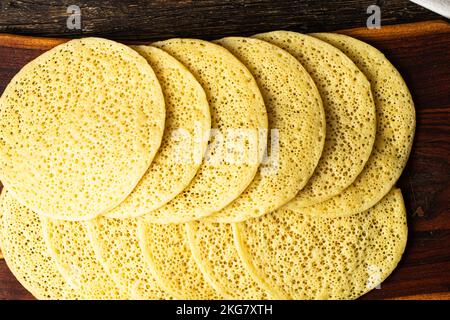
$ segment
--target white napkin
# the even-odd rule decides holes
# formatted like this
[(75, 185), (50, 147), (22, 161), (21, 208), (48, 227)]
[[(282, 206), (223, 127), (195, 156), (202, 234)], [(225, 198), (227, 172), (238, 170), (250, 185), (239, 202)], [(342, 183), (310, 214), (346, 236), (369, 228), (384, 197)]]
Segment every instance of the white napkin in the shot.
[(450, 0), (410, 0), (410, 1), (426, 8), (447, 18), (448, 19), (450, 19)]

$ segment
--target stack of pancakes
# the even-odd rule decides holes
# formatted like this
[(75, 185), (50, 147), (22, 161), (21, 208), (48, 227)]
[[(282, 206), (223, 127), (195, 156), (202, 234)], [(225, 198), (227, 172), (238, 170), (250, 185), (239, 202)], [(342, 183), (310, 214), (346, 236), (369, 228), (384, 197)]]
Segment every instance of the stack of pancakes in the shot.
[(415, 129), (415, 110), (410, 94), (400, 74), (378, 50), (356, 39), (339, 34), (323, 33), (306, 35), (287, 31), (276, 31), (249, 37), (230, 37), (210, 42), (194, 39), (172, 39), (145, 46), (128, 46), (101, 38), (76, 39), (57, 46), (30, 62), (13, 78), (0, 99), (0, 179), (4, 187), (0, 201), (0, 247), (10, 269), (27, 290), (40, 299), (355, 299), (379, 285), (395, 268), (405, 248), (407, 235), (406, 214), (401, 191), (394, 186), (408, 160)]

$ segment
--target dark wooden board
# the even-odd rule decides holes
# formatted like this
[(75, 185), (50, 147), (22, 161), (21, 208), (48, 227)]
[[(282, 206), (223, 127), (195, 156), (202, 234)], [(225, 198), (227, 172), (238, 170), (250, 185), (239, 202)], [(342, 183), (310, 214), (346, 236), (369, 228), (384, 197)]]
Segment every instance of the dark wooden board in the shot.
[[(64, 0), (60, 1), (50, 0), (0, 0), (0, 32), (41, 36), (84, 36), (93, 35), (116, 39), (156, 39), (172, 37), (200, 37), (209, 39), (229, 35), (246, 35), (278, 29), (290, 29), (303, 32), (331, 31), (346, 28), (364, 27), (368, 16), (367, 9), (370, 5), (378, 5), (381, 10), (381, 21), (383, 25), (438, 19), (438, 15), (407, 0), (322, 0), (221, 0), (155, 0), (132, 0), (128, 1), (112, 0)], [(81, 11), (81, 30), (71, 30), (66, 27), (68, 5), (78, 5)]]
[[(407, 249), (399, 266), (387, 280), (377, 289), (365, 295), (362, 299), (450, 299), (450, 102), (450, 24), (442, 21), (436, 21), (384, 27), (378, 30), (369, 30), (365, 28), (343, 30), (339, 31), (368, 42), (383, 51), (403, 75), (411, 91), (416, 105), (417, 117), (417, 130), (411, 156), (406, 169), (398, 183), (403, 192), (408, 212), (409, 234)], [(11, 35), (0, 35), (0, 92), (2, 92), (9, 81), (24, 64), (48, 49), (65, 40), (57, 39), (24, 37)], [(11, 275), (3, 261), (0, 261), (0, 299), (27, 299), (32, 298)]]

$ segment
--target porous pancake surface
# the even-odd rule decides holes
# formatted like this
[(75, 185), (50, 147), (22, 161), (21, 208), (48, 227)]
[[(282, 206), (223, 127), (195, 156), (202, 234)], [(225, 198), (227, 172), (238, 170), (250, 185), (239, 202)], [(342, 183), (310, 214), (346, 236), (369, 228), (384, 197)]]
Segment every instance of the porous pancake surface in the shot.
[(263, 300), (271, 298), (270, 294), (258, 283), (246, 269), (239, 256), (234, 241), (233, 231), (231, 224), (202, 222), (193, 221), (186, 224), (186, 230), (190, 247), (194, 258), (207, 281), (218, 291), (224, 295), (236, 299), (240, 299)]
[(371, 153), (376, 131), (376, 116), (374, 103), (369, 82), (364, 75), (357, 67), (344, 53), (325, 42), (310, 36), (288, 31), (275, 31), (254, 36), (283, 48), (299, 60), (312, 77), (321, 95), (326, 117), (326, 138), (322, 156), (313, 175), (307, 184), (292, 201), (298, 207), (306, 207), (324, 201), (341, 192), (354, 181), (363, 168)]
[(35, 213), (20, 204), (13, 198), (9, 192), (3, 189), (0, 199), (0, 209), (2, 217), (1, 232), (4, 236), (2, 247), (6, 262), (9, 268), (19, 282), (35, 297), (42, 300), (55, 299), (79, 299), (80, 297), (78, 293), (63, 277), (58, 270), (55, 262), (48, 252), (43, 236), (41, 218)]
[(331, 217), (339, 216), (343, 214), (350, 215), (367, 210), (380, 200), (392, 187), (400, 176), (405, 167), (412, 147), (416, 123), (414, 104), (407, 86), (399, 73), (380, 51), (369, 45), (356, 39), (344, 35), (320, 33), (313, 35), (337, 47), (349, 56), (364, 73), (369, 80), (373, 90), (377, 114), (377, 129), (376, 138), (372, 152), (362, 172), (352, 184), (342, 192), (326, 201), (306, 208), (301, 208), (290, 202), (288, 208), (295, 210), (300, 210), (304, 214), (317, 215)]
[(265, 41), (250, 38), (236, 37), (230, 37), (215, 41), (230, 51), (248, 68), (255, 78), (263, 96), (267, 110), (270, 131), (268, 157), (260, 167), (253, 181), (241, 195), (228, 206), (216, 213), (205, 218), (209, 221), (220, 222), (236, 222), (260, 216), (277, 209), (292, 199), (306, 184), (313, 173), (321, 156), (325, 139), (325, 117), (320, 95), (312, 79), (300, 63), (291, 55), (282, 49)]
[(43, 218), (43, 236), (49, 253), (53, 259), (59, 271), (67, 282), (79, 293), (82, 299), (97, 300), (107, 300), (126, 299), (130, 298), (128, 291), (121, 288), (104, 268), (98, 260), (91, 244), (86, 227), (83, 222), (77, 221), (66, 221), (47, 218)]
[(195, 177), (187, 188), (170, 202), (160, 208), (143, 216), (150, 222), (167, 223), (173, 222), (178, 223), (202, 218), (222, 209), (241, 194), (253, 179), (259, 166), (260, 151), (265, 149), (266, 140), (259, 140), (259, 130), (267, 130), (267, 116), (264, 102), (256, 82), (251, 74), (245, 66), (227, 50), (220, 46), (206, 41), (191, 39), (172, 39), (151, 44), (167, 52), (184, 64), (197, 79), (205, 90), (210, 106), (212, 134), (206, 156)]
[(155, 72), (164, 93), (166, 109), (166, 120), (165, 129), (161, 145), (151, 165), (134, 190), (121, 204), (106, 214), (109, 217), (125, 218), (139, 216), (154, 210), (160, 207), (172, 199), (186, 188), (195, 175), (201, 164), (208, 142), (208, 136), (211, 125), (209, 106), (204, 90), (191, 73), (178, 61), (162, 50), (151, 46), (134, 46), (133, 48), (146, 59)]
[(207, 282), (199, 268), (191, 252), (185, 230), (185, 224), (162, 224), (148, 223), (143, 219), (139, 219), (139, 241), (146, 260), (149, 266), (153, 269), (155, 277), (161, 287), (169, 294), (175, 298), (180, 299), (211, 300), (209, 299), (222, 299), (225, 297), (217, 291)]
[(130, 298), (139, 300), (143, 299), (158, 300), (171, 298), (158, 285), (150, 269), (145, 260), (139, 244), (138, 235), (138, 220), (134, 218), (122, 219), (115, 219), (99, 217), (86, 223), (92, 245), (98, 259), (102, 265), (115, 281), (123, 290), (127, 291)]
[(86, 38), (69, 41), (46, 52), (25, 66), (9, 83), (0, 100), (0, 179), (17, 200), (37, 213), (48, 217), (72, 220), (80, 220), (92, 218), (115, 207), (128, 196), (148, 168), (160, 144), (164, 128), (165, 115), (164, 98), (158, 80), (146, 60), (129, 47), (109, 40), (97, 38)]
[(277, 292), (293, 299), (354, 299), (375, 288), (390, 274), (400, 261), (407, 239), (406, 213), (400, 189), (394, 189), (377, 204), (366, 212), (348, 217), (329, 218), (306, 216), (284, 208), (256, 219), (234, 224), (235, 235), (238, 239), (238, 252), (246, 259), (249, 272), (253, 272), (254, 276), (267, 283)]

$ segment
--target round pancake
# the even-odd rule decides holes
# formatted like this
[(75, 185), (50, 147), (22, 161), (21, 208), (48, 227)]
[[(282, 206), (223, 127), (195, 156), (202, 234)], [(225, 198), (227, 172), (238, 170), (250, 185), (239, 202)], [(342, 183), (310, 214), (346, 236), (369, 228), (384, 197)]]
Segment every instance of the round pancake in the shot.
[(64, 278), (80, 295), (82, 299), (97, 300), (105, 300), (128, 299), (128, 291), (119, 288), (97, 259), (93, 249), (85, 226), (83, 222), (58, 220), (47, 218), (43, 218), (43, 236), (49, 253), (55, 262), (57, 268)]
[(150, 223), (140, 218), (139, 221), (139, 242), (145, 258), (161, 288), (162, 288), (170, 295), (178, 299), (191, 299), (198, 300), (223, 299), (224, 297), (207, 282), (197, 265), (191, 252), (185, 231), (185, 224), (158, 224)]
[(97, 38), (85, 38), (70, 41), (49, 50), (28, 64), (14, 77), (5, 90), (0, 100), (0, 180), (19, 202), (37, 213), (48, 217), (71, 220), (89, 219), (108, 211), (119, 204), (129, 195), (148, 168), (160, 144), (164, 128), (165, 114), (163, 93), (155, 74), (144, 58), (127, 46), (108, 40)]
[(337, 47), (348, 55), (364, 73), (371, 83), (377, 112), (377, 129), (376, 138), (373, 150), (363, 170), (354, 182), (340, 194), (324, 202), (305, 208), (300, 208), (293, 203), (289, 203), (288, 208), (294, 210), (298, 210), (305, 214), (317, 215), (329, 217), (335, 217), (343, 214), (350, 215), (367, 210), (380, 200), (392, 188), (402, 172), (407, 162), (413, 142), (415, 127), (415, 110), (411, 95), (401, 76), (395, 68), (385, 57), (381, 52), (369, 45), (356, 39), (344, 35), (319, 33), (314, 35)]
[(369, 83), (364, 75), (346, 55), (334, 47), (316, 38), (298, 33), (285, 31), (277, 31), (256, 35), (255, 37), (279, 46), (287, 51), (297, 58), (309, 73), (316, 84), (322, 98), (326, 117), (326, 138), (322, 156), (313, 175), (307, 184), (292, 201), (298, 207), (306, 207), (324, 201), (341, 192), (354, 181), (363, 168), (370, 155), (375, 137), (376, 129), (376, 117), (375, 108)]
[(186, 66), (198, 80), (205, 90), (210, 106), (213, 134), (205, 158), (196, 176), (188, 187), (179, 195), (162, 207), (143, 216), (150, 222), (163, 223), (179, 223), (202, 218), (222, 209), (241, 194), (253, 179), (260, 163), (259, 159), (260, 151), (265, 149), (266, 140), (259, 140), (259, 130), (267, 130), (267, 117), (264, 102), (255, 80), (245, 66), (228, 51), (220, 46), (206, 41), (190, 39), (172, 39), (152, 44), (164, 50), (173, 56)]
[(215, 41), (230, 51), (248, 68), (255, 78), (265, 101), (272, 141), (270, 153), (272, 158), (260, 167), (253, 181), (241, 195), (228, 206), (216, 213), (205, 218), (209, 221), (220, 222), (236, 222), (260, 216), (277, 209), (292, 199), (305, 185), (312, 174), (321, 156), (325, 140), (325, 118), (321, 98), (313, 81), (307, 72), (297, 60), (287, 52), (276, 46), (262, 40), (239, 37), (229, 37)]
[(161, 145), (151, 165), (132, 193), (118, 206), (106, 214), (106, 216), (120, 218), (135, 217), (152, 211), (160, 207), (172, 199), (186, 188), (195, 175), (200, 165), (208, 143), (208, 136), (211, 124), (209, 105), (204, 90), (191, 73), (179, 62), (161, 49), (149, 46), (136, 46), (132, 48), (146, 59), (155, 72), (164, 93), (166, 109), (166, 126)]
[(186, 224), (186, 231), (191, 251), (196, 262), (208, 283), (224, 296), (231, 297), (231, 299), (260, 300), (264, 300), (272, 298), (264, 288), (255, 281), (250, 273), (246, 269), (239, 256), (235, 246), (233, 232), (231, 225), (224, 223), (213, 223), (193, 221)]
[(392, 272), (400, 260), (407, 241), (406, 213), (400, 189), (393, 189), (389, 194), (368, 211), (350, 217), (328, 218), (307, 216), (282, 208), (270, 214), (233, 225), (240, 255), (246, 259), (247, 271), (253, 272), (254, 278), (268, 283), (272, 289), (287, 298), (298, 299), (355, 299), (376, 287)]
[(80, 299), (78, 293), (67, 283), (58, 270), (55, 262), (48, 253), (44, 239), (43, 240), (41, 219), (38, 215), (20, 204), (3, 188), (0, 200), (0, 209), (2, 213), (2, 233), (4, 236), (2, 247), (6, 262), (10, 270), (21, 284), (35, 297), (42, 300), (52, 299)]
[(130, 298), (140, 300), (144, 299), (157, 300), (166, 299), (170, 298), (158, 285), (150, 269), (145, 262), (138, 240), (138, 222), (136, 218), (122, 219), (115, 219), (99, 217), (85, 223), (86, 224), (91, 242), (98, 259), (104, 268), (119, 285), (123, 290), (127, 290)]

